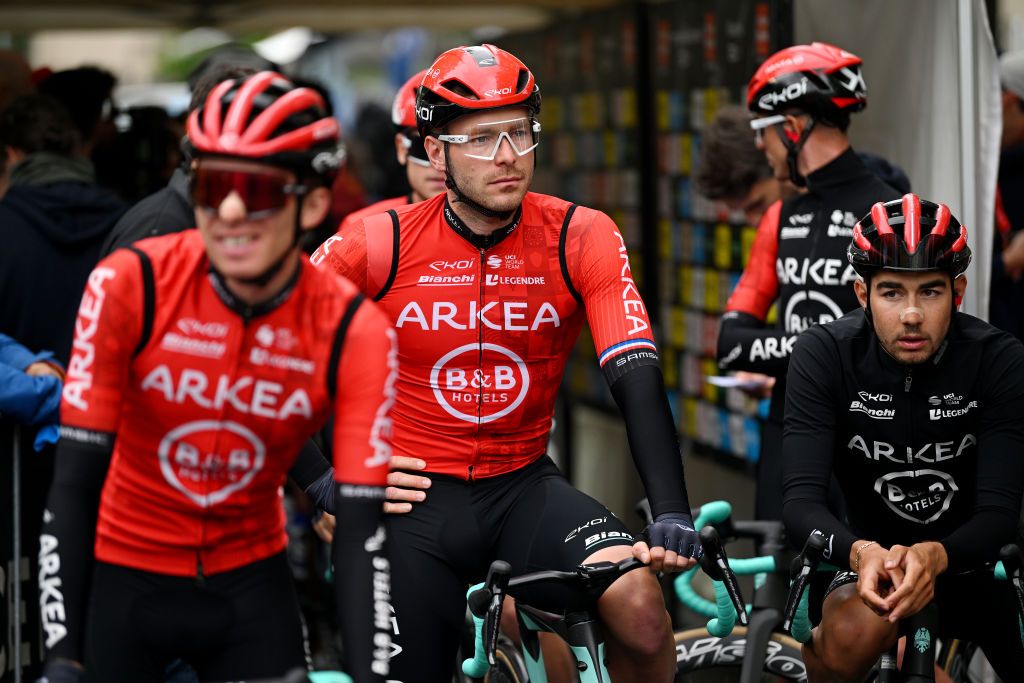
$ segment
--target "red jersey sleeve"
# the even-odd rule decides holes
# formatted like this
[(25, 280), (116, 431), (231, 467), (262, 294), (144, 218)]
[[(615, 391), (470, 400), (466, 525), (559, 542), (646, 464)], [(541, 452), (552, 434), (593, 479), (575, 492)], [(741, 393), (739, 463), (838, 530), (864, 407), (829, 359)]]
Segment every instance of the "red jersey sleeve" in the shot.
[(610, 386), (630, 369), (644, 365), (658, 365), (658, 358), (649, 317), (632, 275), (628, 252), (618, 227), (605, 213), (578, 206), (568, 228), (566, 259), (569, 263), (570, 280), (584, 305), (601, 367)]
[(768, 312), (778, 295), (778, 282), (776, 268), (778, 245), (779, 219), (783, 201), (779, 200), (772, 204), (762, 217), (757, 229), (749, 260), (737, 286), (730, 296), (726, 306), (726, 313), (735, 311), (749, 314), (763, 321), (767, 318)]
[(345, 337), (337, 377), (337, 393), (334, 406), (334, 456), (335, 478), (339, 483), (381, 487), (385, 485), (391, 456), (392, 426), (391, 411), (394, 405), (398, 367), (397, 337), (385, 315), (371, 301), (363, 301), (353, 317)]
[(62, 396), (61, 413), (62, 437), (97, 444), (98, 435), (116, 433), (120, 417), (122, 398), (133, 354), (142, 334), (143, 291), (140, 258), (127, 249), (116, 252), (99, 263), (89, 276), (77, 315), (73, 345)]
[(376, 299), (380, 297), (389, 284), (394, 264), (397, 233), (391, 213), (384, 213), (357, 220), (344, 221), (336, 234), (326, 240), (309, 258), (313, 266), (327, 268), (349, 279), (365, 294)]

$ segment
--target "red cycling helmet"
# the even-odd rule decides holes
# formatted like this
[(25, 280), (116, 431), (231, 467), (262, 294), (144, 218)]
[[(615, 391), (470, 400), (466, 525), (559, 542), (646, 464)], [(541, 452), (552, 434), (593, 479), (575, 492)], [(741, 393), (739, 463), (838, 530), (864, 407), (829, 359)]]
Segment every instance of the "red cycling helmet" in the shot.
[(523, 62), (510, 53), (490, 44), (455, 48), (441, 54), (427, 70), (419, 89), (416, 105), (417, 124), (421, 135), (425, 137), (434, 131), (443, 128), (454, 119), (465, 114), (483, 110), (519, 105), (527, 107), (532, 118), (540, 112), (540, 94), (533, 75)]
[(806, 112), (816, 119), (841, 120), (844, 114), (863, 110), (867, 102), (867, 89), (862, 74), (862, 59), (840, 48), (821, 42), (815, 42), (809, 45), (796, 45), (779, 51), (762, 63), (749, 82), (747, 94), (748, 110), (761, 115), (776, 114), (788, 109), (796, 109)]
[(327, 115), (324, 100), (314, 89), (296, 86), (283, 75), (266, 70), (240, 80), (226, 80), (212, 90), (203, 104), (190, 114), (185, 131), (197, 156), (210, 155), (242, 158), (284, 167), (294, 171), (301, 177), (313, 175), (328, 183), (343, 161), (343, 149), (339, 143), (340, 129), (336, 120)]
[(847, 250), (848, 259), (858, 274), (866, 279), (874, 272), (881, 269), (908, 271), (939, 270), (949, 272), (954, 279), (965, 272), (971, 260), (971, 251), (967, 243), (967, 229), (960, 224), (946, 205), (920, 199), (917, 195), (908, 193), (900, 200), (874, 203), (870, 212), (854, 226), (852, 241)]
[(417, 125), (416, 114), (416, 101), (418, 88), (426, 72), (424, 69), (415, 74), (404, 83), (396, 94), (392, 109), (392, 121), (397, 133), (411, 128), (415, 129)]

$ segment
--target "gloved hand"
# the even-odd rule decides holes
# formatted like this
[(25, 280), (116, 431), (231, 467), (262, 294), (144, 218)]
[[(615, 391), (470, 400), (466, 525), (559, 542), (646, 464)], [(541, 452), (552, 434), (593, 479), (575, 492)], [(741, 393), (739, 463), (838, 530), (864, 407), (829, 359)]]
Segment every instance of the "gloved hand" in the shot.
[(703, 553), (698, 531), (695, 530), (691, 516), (679, 513), (667, 513), (655, 517), (654, 523), (648, 526), (645, 531), (645, 535), (651, 547), (663, 547), (668, 551), (672, 551), (684, 557), (691, 557), (699, 560)]
[(64, 659), (48, 660), (44, 666), (43, 675), (37, 681), (37, 683), (80, 683), (84, 681), (85, 673), (81, 666), (74, 662)]

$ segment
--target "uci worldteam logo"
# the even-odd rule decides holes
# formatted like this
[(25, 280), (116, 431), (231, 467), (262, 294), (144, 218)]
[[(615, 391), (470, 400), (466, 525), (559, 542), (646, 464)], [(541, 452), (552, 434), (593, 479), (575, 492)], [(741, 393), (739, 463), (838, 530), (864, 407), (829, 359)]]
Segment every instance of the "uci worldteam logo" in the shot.
[(461, 420), (477, 424), (485, 424), (499, 419), (509, 414), (521, 405), (529, 389), (530, 379), (526, 364), (519, 356), (507, 348), (491, 343), (471, 343), (459, 347), (442, 356), (435, 364), (430, 375), (430, 384), (437, 402), (449, 414)]
[(262, 441), (248, 428), (231, 421), (201, 420), (181, 425), (167, 433), (159, 444), (158, 453), (161, 472), (168, 483), (201, 508), (208, 508), (224, 501), (234, 493), (248, 486), (263, 467), (266, 459), (266, 448)]

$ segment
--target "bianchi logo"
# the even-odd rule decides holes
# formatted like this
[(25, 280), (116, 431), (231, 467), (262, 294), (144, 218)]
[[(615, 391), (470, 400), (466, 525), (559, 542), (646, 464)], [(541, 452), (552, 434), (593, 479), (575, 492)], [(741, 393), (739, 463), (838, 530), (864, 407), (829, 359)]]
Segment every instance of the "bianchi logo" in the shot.
[(783, 227), (780, 234), (780, 239), (795, 239), (806, 238), (810, 231), (810, 227)]
[(162, 475), (169, 484), (201, 508), (209, 508), (226, 500), (234, 493), (247, 487), (263, 468), (266, 456), (266, 447), (255, 433), (240, 424), (229, 421), (202, 420), (183, 424), (167, 433), (159, 443), (158, 454)]
[[(738, 666), (743, 660), (746, 649), (746, 637), (734, 633), (722, 638), (712, 636), (677, 642), (676, 647), (677, 670), (683, 672), (718, 666)], [(766, 645), (765, 671), (792, 681), (807, 682), (805, 665), (799, 657), (790, 656), (781, 643), (771, 640)]]
[(485, 424), (499, 419), (509, 414), (521, 405), (529, 389), (530, 379), (528, 368), (522, 358), (507, 348), (491, 343), (471, 343), (459, 347), (442, 356), (435, 364), (430, 375), (430, 385), (439, 404), (447, 413), (461, 420), (475, 424)]
[(857, 400), (853, 400), (850, 405), (849, 411), (862, 413), (874, 419), (883, 419), (890, 420), (895, 417), (895, 410), (890, 408), (876, 408), (868, 406), (861, 401)]
[(952, 476), (946, 472), (930, 469), (922, 469), (889, 473), (877, 479), (874, 485), (874, 489), (892, 510), (905, 519), (921, 524), (928, 524), (937, 520), (950, 506), (958, 487)]
[(919, 653), (923, 654), (931, 647), (932, 641), (931, 635), (928, 629), (923, 626), (916, 631), (914, 638), (914, 645)]

